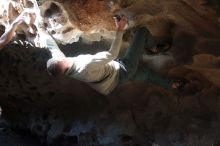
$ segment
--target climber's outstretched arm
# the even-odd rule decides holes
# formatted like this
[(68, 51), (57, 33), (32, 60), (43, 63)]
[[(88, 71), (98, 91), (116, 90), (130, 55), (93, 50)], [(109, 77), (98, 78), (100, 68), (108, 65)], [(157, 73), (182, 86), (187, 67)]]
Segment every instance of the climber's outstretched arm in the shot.
[(126, 16), (122, 16), (117, 19), (115, 16), (114, 20), (115, 18), (116, 30), (116, 35), (113, 41), (109, 50), (107, 51), (100, 52), (93, 55), (93, 59), (89, 65), (95, 67), (99, 67), (100, 65), (104, 65), (111, 61), (116, 59), (118, 57), (120, 50), (122, 42), (122, 38), (125, 30), (128, 23), (128, 18)]
[(60, 49), (56, 42), (53, 38), (45, 29), (46, 28), (40, 28), (39, 27), (38, 32), (40, 36), (40, 41), (42, 44), (41, 48), (42, 47), (43, 47), (47, 48), (50, 52), (52, 56), (53, 59), (58, 59), (58, 60), (62, 58), (62, 59), (66, 57), (62, 51)]

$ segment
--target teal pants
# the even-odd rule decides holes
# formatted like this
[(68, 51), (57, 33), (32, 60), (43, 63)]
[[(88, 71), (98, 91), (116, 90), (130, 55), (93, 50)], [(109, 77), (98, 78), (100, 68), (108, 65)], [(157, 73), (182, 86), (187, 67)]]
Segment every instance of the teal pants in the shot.
[(171, 87), (171, 80), (162, 76), (155, 72), (150, 69), (146, 68), (138, 68), (140, 59), (141, 58), (144, 51), (145, 47), (148, 47), (147, 44), (151, 44), (152, 39), (153, 41), (151, 33), (144, 27), (137, 29), (134, 35), (134, 37), (133, 41), (130, 46), (127, 50), (124, 57), (123, 58), (119, 60), (120, 65), (119, 76), (119, 83), (123, 83), (128, 80), (132, 80), (145, 81), (153, 83), (161, 86), (165, 88), (166, 89), (170, 89)]

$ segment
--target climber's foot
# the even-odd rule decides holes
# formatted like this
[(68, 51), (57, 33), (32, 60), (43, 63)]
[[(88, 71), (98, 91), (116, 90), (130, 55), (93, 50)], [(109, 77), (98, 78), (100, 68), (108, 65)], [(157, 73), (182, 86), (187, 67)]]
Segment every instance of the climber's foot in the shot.
[(187, 83), (187, 80), (185, 79), (176, 79), (178, 80), (174, 80), (171, 85), (171, 88), (175, 90), (180, 90), (184, 88)]
[(167, 43), (168, 44), (158, 44), (153, 47), (149, 48), (146, 48), (146, 50), (147, 54), (151, 54), (151, 55), (163, 53), (167, 52), (171, 47), (171, 45)]

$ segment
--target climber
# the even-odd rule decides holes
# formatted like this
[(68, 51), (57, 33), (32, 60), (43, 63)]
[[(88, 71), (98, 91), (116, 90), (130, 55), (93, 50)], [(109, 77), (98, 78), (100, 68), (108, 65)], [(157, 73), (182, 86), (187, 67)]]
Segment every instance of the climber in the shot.
[(6, 30), (2, 36), (0, 38), (0, 50), (4, 48), (4, 46), (5, 46), (11, 41), (14, 36), (14, 34), (18, 27), (23, 21), (24, 23), (24, 17), (23, 17), (26, 12), (22, 12), (12, 23), (8, 29), (9, 30)]
[(128, 23), (128, 20), (126, 16), (119, 17), (121, 19), (115, 18), (116, 28), (116, 36), (112, 43), (109, 51), (105, 51), (97, 53), (94, 55), (86, 54), (88, 55), (80, 55), (76, 57), (66, 57), (60, 50), (56, 43), (51, 36), (47, 34), (43, 29), (40, 36), (46, 41), (47, 47), (51, 53), (52, 58), (47, 61), (47, 69), (49, 74), (55, 76), (64, 74), (68, 76), (79, 80), (85, 82), (93, 88), (101, 93), (106, 95), (110, 93), (117, 85), (131, 79), (144, 80), (149, 81), (153, 83), (158, 84), (168, 89), (177, 88), (179, 84), (171, 85), (171, 80), (162, 77), (158, 75), (149, 69), (145, 68), (138, 69), (139, 60), (146, 46), (148, 39), (151, 35), (149, 31), (144, 27), (138, 28), (136, 29), (133, 41), (130, 46), (127, 50), (125, 55), (121, 60), (116, 60), (118, 56), (122, 42), (123, 34)]

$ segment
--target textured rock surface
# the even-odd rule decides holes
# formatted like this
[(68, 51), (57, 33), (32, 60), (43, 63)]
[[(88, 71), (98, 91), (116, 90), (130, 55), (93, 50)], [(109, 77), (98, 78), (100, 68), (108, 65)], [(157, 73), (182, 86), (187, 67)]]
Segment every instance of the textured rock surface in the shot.
[(38, 146), (42, 145), (39, 140), (36, 136), (30, 135), (30, 133), (26, 131), (19, 131), (18, 133), (18, 130), (11, 129), (9, 125), (8, 125), (6, 121), (1, 118), (0, 121), (0, 142), (1, 146)]
[[(130, 82), (119, 86), (110, 96), (103, 96), (93, 90), (83, 83), (63, 76), (58, 78), (50, 77), (46, 71), (46, 62), (50, 57), (49, 52), (45, 49), (23, 44), (9, 44), (0, 54), (0, 104), (3, 110), (3, 117), (7, 119), (11, 127), (18, 129), (25, 129), (40, 137), (42, 143), (60, 146), (77, 145), (84, 146), (88, 145), (101, 146), (123, 146), (127, 145), (136, 146), (154, 145), (165, 146), (184, 146), (188, 145), (197, 146), (218, 146), (220, 142), (219, 135), (220, 127), (219, 123), (220, 103), (220, 97), (219, 88), (220, 84), (219, 71), (219, 40), (218, 13), (214, 13), (219, 8), (212, 3), (219, 4), (216, 0), (206, 4), (204, 1), (188, 1), (162, 0), (157, 3), (153, 0), (115, 1), (111, 3), (107, 1), (79, 0), (75, 1), (55, 1), (56, 6), (66, 10), (66, 16), (58, 15), (67, 19), (69, 25), (74, 28), (67, 31), (57, 28), (49, 23), (49, 19), (56, 17), (50, 13), (48, 17), (43, 14), (48, 30), (61, 41), (66, 40), (59, 36), (68, 37), (67, 43), (78, 37), (72, 36), (72, 31), (79, 30), (84, 39), (77, 43), (60, 46), (67, 56), (77, 55), (81, 53), (92, 53), (109, 48), (109, 40), (113, 35), (113, 22), (110, 16), (116, 13), (126, 14), (137, 24), (145, 24), (159, 40), (171, 36), (172, 47), (167, 53), (154, 56), (144, 55), (144, 62), (142, 68), (148, 65), (158, 71), (168, 75), (184, 77), (190, 80), (185, 89), (177, 93), (171, 93), (161, 88), (146, 82)], [(93, 25), (106, 32), (101, 31), (95, 36), (92, 30)], [(99, 40), (101, 35), (105, 37), (98, 42), (93, 40)], [(45, 5), (43, 13), (50, 7)], [(107, 9), (106, 2), (110, 7), (111, 11)], [(164, 64), (160, 61), (165, 58)], [(83, 43), (86, 39), (89, 43)]]

